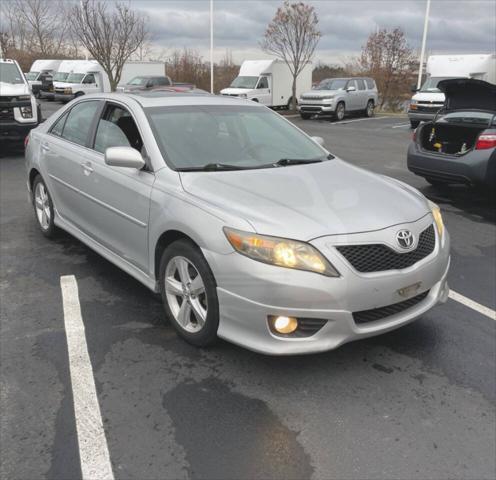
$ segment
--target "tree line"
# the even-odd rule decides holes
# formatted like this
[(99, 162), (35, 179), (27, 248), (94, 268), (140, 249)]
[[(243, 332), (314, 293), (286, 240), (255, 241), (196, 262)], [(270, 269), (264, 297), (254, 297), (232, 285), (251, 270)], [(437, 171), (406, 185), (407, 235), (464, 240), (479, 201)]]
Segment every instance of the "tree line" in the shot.
[[(167, 73), (174, 81), (193, 83), (199, 88), (209, 90), (210, 80), (210, 66), (195, 49), (176, 49), (171, 52), (158, 54), (150, 48), (153, 41), (148, 28), (148, 19), (141, 13), (132, 9), (129, 3), (113, 2), (110, 6), (106, 0), (82, 0), (74, 3), (61, 0), (8, 0), (0, 3), (0, 47), (2, 57), (17, 59), (24, 71), (28, 70), (33, 61), (39, 58), (83, 58), (88, 55), (98, 61), (108, 75), (113, 90), (118, 83), (124, 63), (131, 59), (165, 60)], [(315, 62), (315, 53), (322, 34), (319, 28), (319, 19), (313, 6), (299, 2), (292, 3), (288, 0), (284, 0), (269, 23), (260, 43), (262, 50), (281, 59), (286, 62), (295, 80), (308, 61), (314, 61), (313, 79), (314, 83), (326, 78), (353, 75), (362, 75), (374, 78), (378, 87), (380, 98), (379, 108), (398, 109), (409, 94), (417, 67), (416, 56), (406, 40), (404, 33), (400, 28), (382, 29), (370, 34), (363, 46), (360, 55), (341, 66)], [(238, 66), (227, 51), (225, 57), (214, 65), (214, 88), (216, 92), (228, 86), (238, 73)]]

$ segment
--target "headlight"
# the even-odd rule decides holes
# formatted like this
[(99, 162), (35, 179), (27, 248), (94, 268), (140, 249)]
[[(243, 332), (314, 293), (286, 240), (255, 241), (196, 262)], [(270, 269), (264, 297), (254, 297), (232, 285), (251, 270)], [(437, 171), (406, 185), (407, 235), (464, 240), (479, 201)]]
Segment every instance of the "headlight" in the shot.
[(334, 98), (334, 95), (326, 95), (322, 97), (320, 97), (324, 100), (329, 100)]
[(32, 107), (30, 106), (22, 106), (24, 107), (20, 107), (21, 114), (23, 118), (32, 118), (33, 116)]
[(254, 260), (282, 267), (295, 269), (313, 272), (332, 277), (338, 277), (339, 273), (322, 255), (319, 251), (309, 244), (302, 242), (281, 238), (261, 235), (232, 229), (225, 227), (224, 232), (230, 243), (236, 251)]
[(438, 232), (439, 236), (442, 237), (444, 230), (444, 225), (441, 213), (440, 207), (436, 204), (435, 203), (428, 200), (428, 204), (434, 219)]

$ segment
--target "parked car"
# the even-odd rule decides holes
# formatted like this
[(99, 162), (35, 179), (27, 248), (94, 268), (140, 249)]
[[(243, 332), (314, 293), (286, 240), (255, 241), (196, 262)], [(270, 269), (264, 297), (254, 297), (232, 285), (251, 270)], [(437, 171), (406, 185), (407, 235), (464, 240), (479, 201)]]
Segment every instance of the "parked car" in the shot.
[(6, 140), (13, 141), (17, 141), (24, 140), (30, 130), (36, 127), (41, 121), (41, 113), (38, 105), (29, 85), (18, 64), (15, 60), (0, 58), (0, 139), (2, 143)]
[(430, 55), (427, 61), (426, 68), (427, 79), (419, 90), (415, 88), (411, 89), (416, 93), (412, 97), (408, 111), (408, 114), (412, 128), (416, 128), (421, 121), (430, 121), (434, 119), (438, 111), (443, 107), (445, 98), (443, 92), (440, 91), (438, 87), (439, 82), (450, 79), (463, 78), (472, 78), (487, 81), (491, 83), (496, 83), (496, 54), (469, 54), (467, 55)]
[(167, 317), (182, 338), (196, 346), (209, 345), (218, 337), (267, 354), (293, 354), (326, 351), (349, 341), (383, 333), (409, 323), (448, 297), (449, 236), (443, 225), (439, 208), (416, 190), (400, 182), (347, 164), (321, 147), (322, 139), (309, 137), (283, 117), (262, 105), (244, 100), (196, 93), (146, 92), (138, 94), (97, 94), (76, 99), (31, 132), (26, 149), (27, 182), (37, 223), (44, 236), (52, 237), (60, 226), (154, 291), (161, 293)]
[[(73, 61), (72, 68), (67, 77), (62, 83), (54, 82), (54, 98), (59, 101), (66, 102), (71, 100), (76, 97), (88, 94), (102, 92), (111, 92), (111, 86), (108, 76), (101, 65), (95, 60), (77, 60)], [(124, 64), (121, 74), (121, 80), (125, 83), (143, 72), (160, 75), (165, 71), (165, 63), (159, 62), (129, 61)]]
[(162, 75), (153, 76), (151, 75), (145, 75), (141, 76), (137, 76), (131, 79), (128, 83), (121, 85), (117, 86), (117, 92), (130, 92), (143, 91), (155, 88), (156, 87), (169, 86), (173, 85), (171, 80), (168, 76)]
[(301, 118), (307, 119), (314, 115), (332, 115), (338, 120), (342, 120), (347, 112), (362, 112), (368, 117), (373, 116), (375, 107), (378, 101), (378, 94), (376, 84), (372, 78), (342, 78), (326, 79), (322, 81), (312, 90), (301, 95), (299, 102), (299, 109)]
[[(292, 91), (293, 81), (293, 76), (286, 62), (279, 59), (270, 59), (268, 60), (247, 60), (243, 62), (240, 68), (239, 74), (233, 81), (229, 87), (220, 91), (221, 95), (243, 98), (263, 104), (269, 107), (282, 107), (289, 108), (291, 104), (293, 95)], [(302, 70), (296, 81), (296, 99), (303, 92), (311, 88), (312, 70), (312, 64), (308, 62)]]
[(423, 177), (432, 185), (455, 183), (474, 185), (484, 185), (494, 188), (496, 184), (496, 85), (479, 80), (469, 79), (453, 79), (442, 81), (437, 85), (446, 98), (445, 106), (433, 121), (420, 124), (408, 149), (407, 163), (409, 170)]

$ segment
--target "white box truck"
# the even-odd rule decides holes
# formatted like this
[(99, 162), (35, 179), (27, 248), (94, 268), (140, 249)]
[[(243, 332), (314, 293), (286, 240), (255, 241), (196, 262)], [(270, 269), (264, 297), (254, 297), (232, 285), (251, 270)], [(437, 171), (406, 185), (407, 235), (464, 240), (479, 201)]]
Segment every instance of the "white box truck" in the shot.
[[(59, 101), (66, 102), (76, 97), (86, 94), (101, 92), (110, 92), (111, 90), (109, 79), (102, 67), (96, 60), (76, 60), (72, 62), (71, 69), (64, 81), (54, 81), (54, 98)], [(126, 83), (133, 78), (140, 75), (165, 75), (165, 64), (162, 62), (151, 62), (131, 61), (125, 63), (122, 72), (120, 82)]]
[[(289, 107), (292, 96), (292, 84), (293, 78), (289, 68), (284, 61), (277, 59), (267, 60), (247, 60), (242, 63), (239, 74), (233, 81), (228, 88), (221, 90), (221, 95), (232, 96), (243, 98), (258, 102), (270, 107)], [(312, 66), (310, 62), (304, 68), (297, 79), (296, 86), (296, 97), (298, 98), (302, 93), (311, 89), (312, 77)]]
[(51, 78), (56, 71), (62, 62), (62, 60), (48, 59), (40, 59), (33, 62), (29, 72), (25, 73), (25, 76), (31, 88), (31, 90), (35, 96), (39, 96), (41, 89), (47, 78)]
[(432, 120), (443, 105), (445, 100), (444, 95), (437, 87), (439, 81), (452, 78), (472, 78), (486, 81), (490, 83), (496, 83), (496, 54), (468, 54), (466, 55), (433, 55), (429, 56), (426, 66), (426, 72), (427, 78), (422, 86), (413, 96), (408, 110), (408, 114), (412, 128), (416, 128), (421, 121), (427, 121)]

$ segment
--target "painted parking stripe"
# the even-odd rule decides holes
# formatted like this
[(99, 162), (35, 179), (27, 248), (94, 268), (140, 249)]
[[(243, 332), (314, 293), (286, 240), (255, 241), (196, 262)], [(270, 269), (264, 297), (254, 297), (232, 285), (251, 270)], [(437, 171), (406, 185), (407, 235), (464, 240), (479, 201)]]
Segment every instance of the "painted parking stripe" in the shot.
[(411, 127), (411, 124), (409, 123), (405, 124), (400, 124), (392, 126), (393, 130), (395, 128), (397, 128)]
[(88, 352), (83, 321), (80, 308), (77, 283), (74, 275), (60, 277), (60, 282), (62, 293), (64, 320), (68, 348), (70, 372), (72, 388), (81, 467), (83, 480), (113, 480), (114, 478), (97, 396), (93, 373)]
[(496, 311), (491, 309), (472, 300), (450, 289), (449, 297), (454, 300), (472, 309), (483, 315), (488, 317), (496, 321)]
[(336, 122), (331, 123), (331, 125), (343, 125), (351, 123), (367, 121), (380, 120), (387, 119), (391, 119), (391, 117), (387, 116), (375, 116), (377, 117), (365, 118), (355, 119)]

